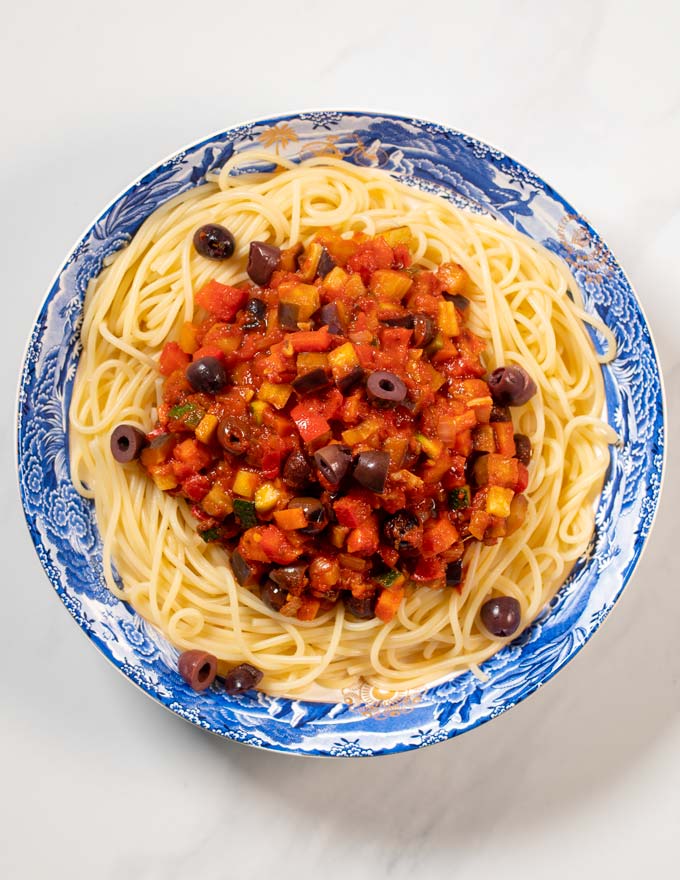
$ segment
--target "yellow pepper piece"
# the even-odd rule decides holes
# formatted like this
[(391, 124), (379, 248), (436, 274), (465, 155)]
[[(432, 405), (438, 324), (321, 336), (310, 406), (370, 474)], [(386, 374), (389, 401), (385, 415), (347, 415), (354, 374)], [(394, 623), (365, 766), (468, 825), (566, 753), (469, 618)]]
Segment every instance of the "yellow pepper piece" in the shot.
[(195, 435), (198, 440), (204, 444), (208, 444), (212, 438), (219, 423), (218, 417), (208, 412), (201, 420), (195, 430)]
[(176, 488), (179, 483), (173, 474), (166, 474), (162, 475), (158, 474), (153, 474), (152, 477), (155, 484), (160, 490), (167, 491)]
[(282, 409), (286, 404), (293, 390), (292, 384), (276, 384), (264, 381), (258, 392), (258, 399), (269, 403), (277, 409)]
[(349, 429), (342, 433), (342, 438), (345, 443), (349, 445), (353, 445), (358, 443), (367, 441), (370, 437), (380, 429), (380, 423), (374, 419), (367, 419), (364, 423), (355, 428)]
[(233, 503), (231, 498), (225, 491), (219, 483), (215, 483), (211, 488), (207, 495), (202, 500), (201, 505), (207, 514), (218, 518), (222, 518), (233, 511)]
[(255, 400), (250, 405), (251, 412), (257, 425), (262, 425), (264, 412), (270, 407), (265, 401), (259, 400)]
[(438, 307), (438, 326), (441, 332), (451, 337), (459, 335), (460, 331), (454, 303), (449, 301), (441, 301)]
[(502, 517), (508, 517), (510, 514), (510, 508), (514, 493), (512, 489), (495, 486), (490, 486), (488, 492), (486, 506), (486, 512), (495, 516)]
[(276, 505), (281, 497), (281, 492), (273, 483), (267, 482), (260, 486), (256, 491), (254, 496), (255, 508), (258, 513), (266, 513), (272, 510)]
[(443, 447), (441, 440), (434, 440), (429, 438), (424, 435), (419, 433), (420, 434), (416, 434), (416, 438), (419, 442), (423, 451), (427, 456), (430, 459), (434, 461), (438, 459), (441, 454)]
[(242, 497), (250, 499), (254, 496), (259, 483), (259, 479), (258, 475), (252, 472), (241, 469), (238, 471), (233, 484), (233, 493)]

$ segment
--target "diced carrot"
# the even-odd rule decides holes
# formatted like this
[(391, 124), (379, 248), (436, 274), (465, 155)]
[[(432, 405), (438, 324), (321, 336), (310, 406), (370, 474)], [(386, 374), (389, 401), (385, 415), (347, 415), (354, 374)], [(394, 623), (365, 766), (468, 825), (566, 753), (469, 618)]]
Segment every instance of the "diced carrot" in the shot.
[(499, 454), (512, 459), (516, 453), (516, 448), (514, 440), (514, 429), (512, 421), (506, 422), (493, 422), (493, 428), (497, 450)]
[(378, 598), (375, 609), (375, 615), (384, 622), (388, 622), (392, 620), (397, 613), (404, 596), (404, 587), (402, 586), (392, 590), (388, 589), (383, 589)]
[(299, 352), (316, 352), (327, 351), (330, 347), (334, 337), (330, 335), (326, 326), (317, 331), (300, 331), (290, 334), (288, 338), (294, 351)]
[(484, 537), (484, 533), (490, 521), (490, 515), (484, 511), (480, 510), (473, 510), (468, 528), (471, 535), (481, 541)]
[(283, 510), (278, 510), (274, 512), (274, 518), (278, 526), (285, 531), (290, 531), (305, 528), (308, 524), (304, 512), (301, 508), (288, 508)]

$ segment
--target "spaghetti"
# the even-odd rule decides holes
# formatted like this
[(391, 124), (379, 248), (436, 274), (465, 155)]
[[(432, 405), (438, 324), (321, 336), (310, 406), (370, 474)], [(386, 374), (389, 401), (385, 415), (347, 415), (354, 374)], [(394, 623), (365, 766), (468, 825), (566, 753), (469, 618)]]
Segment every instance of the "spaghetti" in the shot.
[[(102, 537), (105, 579), (110, 590), (158, 627), (180, 650), (199, 649), (217, 656), (221, 672), (244, 660), (265, 673), (262, 688), (272, 694), (299, 694), (314, 685), (341, 689), (360, 677), (384, 691), (413, 689), (480, 665), (505, 643), (480, 624), (480, 608), (491, 595), (513, 596), (521, 607), (522, 628), (528, 625), (552, 597), (588, 544), (593, 533), (593, 503), (601, 488), (614, 435), (602, 418), (605, 400), (600, 363), (614, 352), (611, 331), (585, 311), (580, 293), (563, 262), (530, 239), (494, 218), (457, 209), (445, 200), (402, 185), (383, 172), (324, 157), (296, 163), (253, 152), (230, 160), (209, 182), (171, 200), (155, 211), (91, 284), (85, 300), (81, 354), (70, 411), (71, 474), (80, 494), (93, 499)], [(307, 622), (279, 615), (231, 576), (223, 549), (200, 539), (186, 502), (160, 491), (140, 468), (116, 465), (109, 448), (111, 432), (121, 421), (150, 432), (162, 394), (157, 355), (195, 313), (194, 293), (212, 279), (233, 286), (246, 280), (247, 245), (255, 239), (283, 247), (309, 242), (324, 228), (375, 235), (405, 223), (411, 232), (413, 263), (430, 270), (449, 260), (461, 265), (471, 278), (469, 328), (487, 342), (486, 365), (489, 371), (504, 363), (522, 367), (535, 381), (539, 392), (515, 414), (515, 427), (532, 440), (527, 516), (517, 532), (490, 547), (475, 542), (465, 554), (466, 578), (462, 590), (410, 589), (391, 622), (348, 618), (341, 602)], [(236, 244), (233, 258), (217, 264), (199, 255), (191, 244), (196, 229), (211, 222), (230, 228)], [(275, 162), (277, 173), (233, 173), (243, 160)], [(607, 340), (608, 356), (597, 357), (584, 325), (594, 326)]]

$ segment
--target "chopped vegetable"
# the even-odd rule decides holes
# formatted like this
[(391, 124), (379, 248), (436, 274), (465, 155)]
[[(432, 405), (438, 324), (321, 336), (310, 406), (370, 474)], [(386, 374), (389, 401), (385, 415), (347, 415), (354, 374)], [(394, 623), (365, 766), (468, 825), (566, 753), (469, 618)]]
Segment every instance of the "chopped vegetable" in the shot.
[[(463, 549), (472, 539), (492, 544), (519, 529), (526, 520), (531, 442), (515, 432), (509, 407), (525, 403), (537, 387), (519, 366), (500, 367), (488, 377), (481, 358), (486, 343), (467, 328), (467, 274), (453, 261), (433, 270), (411, 265), (416, 242), (406, 224), (375, 235), (321, 230), (310, 240), (281, 250), (268, 242), (249, 241), (248, 282), (233, 287), (213, 279), (195, 292), (196, 313), (163, 348), (158, 362), (163, 385), (157, 425), (150, 435), (128, 433), (125, 424), (112, 454), (123, 463), (136, 457), (160, 489), (187, 499), (197, 520), (202, 541), (235, 548), (230, 560), (240, 584), (255, 590), (267, 607), (289, 618), (310, 622), (343, 601), (349, 619), (389, 621), (397, 614), (407, 588), (456, 589), (463, 579)], [(210, 259), (226, 259), (231, 235), (210, 223), (197, 232), (197, 248)], [(245, 689), (261, 674), (232, 671), (234, 693)]]

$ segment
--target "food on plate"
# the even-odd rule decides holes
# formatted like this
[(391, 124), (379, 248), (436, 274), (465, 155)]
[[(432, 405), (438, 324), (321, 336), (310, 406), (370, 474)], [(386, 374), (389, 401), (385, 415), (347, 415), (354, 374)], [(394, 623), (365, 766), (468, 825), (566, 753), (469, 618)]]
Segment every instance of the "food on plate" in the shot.
[(270, 693), (300, 694), (314, 684), (337, 689), (360, 677), (384, 689), (414, 688), (478, 665), (530, 624), (558, 588), (592, 537), (594, 501), (602, 485), (612, 433), (603, 420), (604, 394), (600, 365), (585, 325), (595, 325), (611, 344), (611, 334), (584, 311), (579, 289), (559, 259), (507, 225), (399, 183), (386, 173), (324, 158), (295, 163), (277, 158), (275, 171), (242, 173), (238, 156), (208, 181), (158, 208), (90, 286), (85, 303), (82, 352), (71, 405), (71, 466), (74, 483), (95, 505), (104, 545), (105, 576), (110, 589), (163, 631), (180, 650), (179, 672), (196, 691), (215, 684), (234, 694), (259, 686)]

